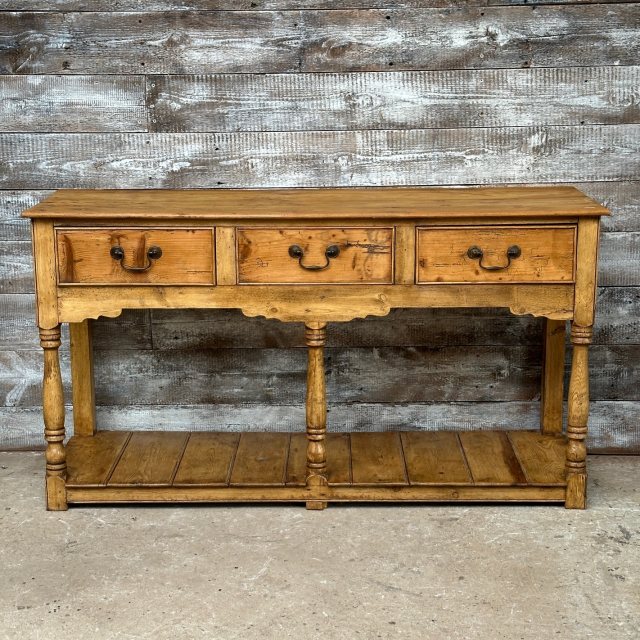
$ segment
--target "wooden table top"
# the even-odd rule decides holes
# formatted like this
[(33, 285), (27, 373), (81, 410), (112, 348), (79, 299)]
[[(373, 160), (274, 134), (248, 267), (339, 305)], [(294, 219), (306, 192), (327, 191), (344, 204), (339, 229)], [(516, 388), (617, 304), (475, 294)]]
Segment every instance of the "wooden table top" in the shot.
[(505, 216), (518, 218), (535, 217), (597, 216), (608, 215), (608, 210), (573, 187), (505, 187), (468, 188), (414, 187), (319, 188), (265, 189), (157, 190), (59, 190), (22, 215), (31, 218), (59, 218), (87, 220), (105, 218), (180, 218), (184, 219), (241, 218), (281, 219), (289, 217), (303, 219), (349, 218), (353, 219), (380, 218), (475, 218)]

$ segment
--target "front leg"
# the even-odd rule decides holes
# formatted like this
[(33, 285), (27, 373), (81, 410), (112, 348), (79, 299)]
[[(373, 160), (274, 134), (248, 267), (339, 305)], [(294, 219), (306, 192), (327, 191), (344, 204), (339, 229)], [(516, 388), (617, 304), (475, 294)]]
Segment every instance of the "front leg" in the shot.
[(582, 509), (586, 508), (586, 482), (587, 478), (586, 463), (586, 446), (587, 426), (589, 410), (589, 385), (588, 348), (592, 338), (592, 327), (582, 327), (573, 323), (571, 330), (571, 341), (573, 349), (570, 381), (568, 399), (568, 414), (566, 466), (567, 482), (565, 508)]
[[(307, 455), (307, 470), (306, 485), (311, 488), (327, 486), (326, 467), (326, 447), (325, 442), (327, 409), (326, 404), (325, 374), (324, 367), (324, 346), (326, 339), (326, 323), (316, 322), (305, 323), (305, 339), (308, 350), (306, 409)], [(327, 501), (311, 500), (306, 502), (306, 508), (320, 510), (327, 507)]]
[(59, 358), (59, 349), (61, 342), (60, 324), (50, 329), (39, 328), (40, 342), (44, 352), (43, 399), (44, 433), (47, 444), (45, 453), (46, 463), (46, 495), (47, 509), (60, 511), (67, 509), (65, 481), (66, 477), (66, 454), (64, 446), (65, 430), (65, 416), (64, 397)]

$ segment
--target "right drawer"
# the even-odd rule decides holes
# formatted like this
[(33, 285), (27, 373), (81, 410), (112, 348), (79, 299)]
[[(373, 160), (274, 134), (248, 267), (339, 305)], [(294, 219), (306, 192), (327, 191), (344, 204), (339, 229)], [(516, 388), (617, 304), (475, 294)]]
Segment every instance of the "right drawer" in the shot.
[(576, 228), (571, 225), (559, 226), (492, 226), (418, 227), (416, 243), (416, 280), (417, 284), (434, 283), (539, 283), (570, 282), (574, 281), (574, 264)]

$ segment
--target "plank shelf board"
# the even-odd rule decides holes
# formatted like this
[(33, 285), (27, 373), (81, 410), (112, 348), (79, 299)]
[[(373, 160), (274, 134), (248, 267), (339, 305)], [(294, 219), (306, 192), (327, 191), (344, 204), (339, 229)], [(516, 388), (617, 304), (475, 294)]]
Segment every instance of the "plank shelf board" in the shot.
[[(168, 501), (305, 501), (310, 495), (305, 483), (306, 467), (306, 437), (304, 433), (254, 432), (132, 432), (102, 431), (91, 437), (75, 436), (68, 442), (68, 473), (66, 481), (69, 502)], [(326, 497), (328, 501), (379, 501), (403, 499), (421, 501), (489, 500), (504, 501), (563, 501), (565, 493), (564, 453), (566, 443), (565, 436), (527, 431), (499, 432), (495, 431), (449, 432), (391, 432), (331, 433), (327, 435), (328, 460)]]

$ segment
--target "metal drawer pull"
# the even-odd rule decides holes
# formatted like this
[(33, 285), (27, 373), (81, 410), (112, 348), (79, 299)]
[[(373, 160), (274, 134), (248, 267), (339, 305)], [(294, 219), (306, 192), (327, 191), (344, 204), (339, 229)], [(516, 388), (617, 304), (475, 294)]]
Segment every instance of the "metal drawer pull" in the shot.
[(291, 245), (288, 252), (291, 257), (298, 260), (300, 267), (306, 270), (313, 271), (318, 271), (326, 269), (330, 266), (330, 259), (335, 258), (339, 255), (340, 249), (338, 245), (330, 245), (325, 249), (326, 264), (322, 265), (305, 265), (301, 262), (304, 256), (304, 250), (298, 245)]
[(157, 246), (150, 247), (146, 253), (147, 261), (146, 265), (142, 267), (133, 267), (125, 265), (123, 262), (125, 255), (124, 249), (120, 246), (113, 246), (110, 251), (110, 254), (113, 259), (119, 260), (122, 268), (127, 271), (134, 272), (143, 272), (149, 270), (153, 265), (153, 261), (159, 259), (162, 255), (162, 249)]
[(484, 254), (483, 250), (477, 246), (470, 247), (467, 252), (467, 256), (472, 259), (479, 259), (479, 266), (483, 269), (489, 271), (499, 271), (507, 269), (511, 264), (512, 259), (515, 259), (521, 256), (521, 248), (517, 245), (513, 245), (508, 248), (506, 253), (508, 261), (506, 265), (502, 266), (491, 266), (483, 265), (482, 261)]

